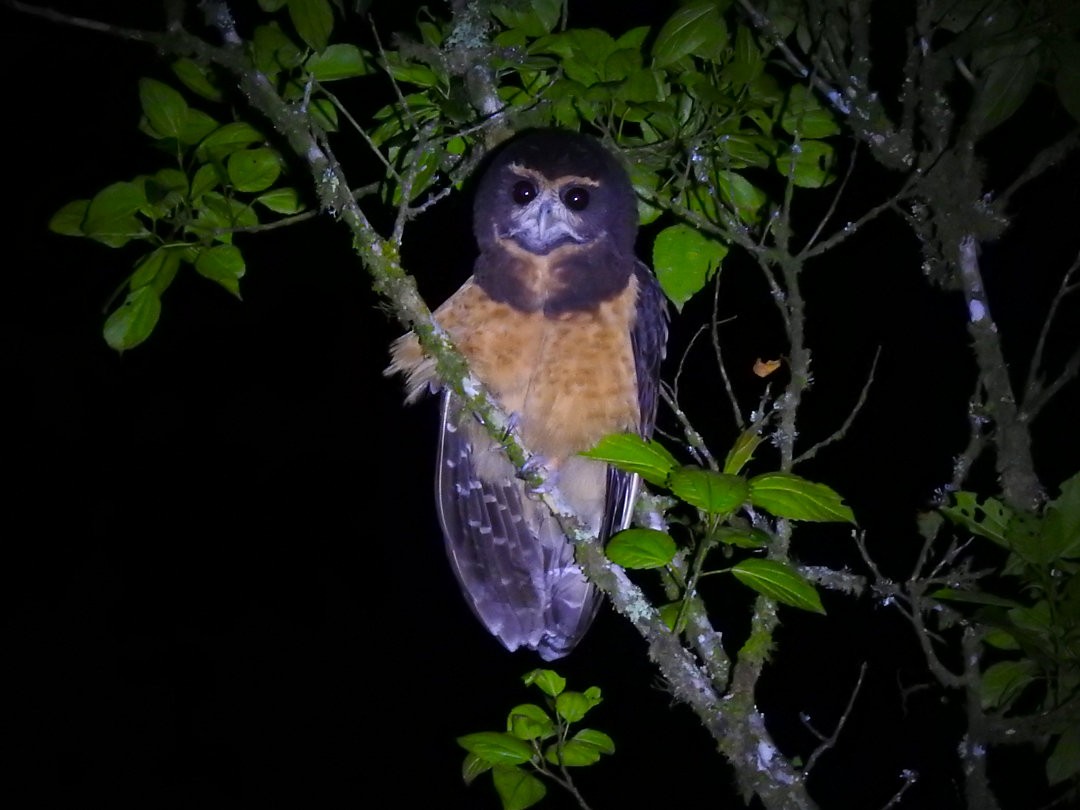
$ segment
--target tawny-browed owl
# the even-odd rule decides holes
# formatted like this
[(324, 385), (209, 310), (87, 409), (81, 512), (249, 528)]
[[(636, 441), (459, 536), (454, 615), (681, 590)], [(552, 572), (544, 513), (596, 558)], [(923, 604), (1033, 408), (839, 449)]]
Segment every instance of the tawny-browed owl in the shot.
[[(607, 434), (621, 432), (651, 436), (656, 412), (659, 370), (667, 337), (665, 305), (654, 276), (634, 255), (638, 216), (633, 188), (619, 161), (594, 138), (566, 131), (537, 129), (510, 141), (494, 158), (475, 190), (474, 230), (480, 251), (472, 277), (434, 313), (474, 371), (513, 419), (527, 448), (540, 457), (566, 501), (589, 527), (605, 538), (629, 525), (637, 488), (636, 477), (580, 455)], [(549, 661), (568, 654), (594, 619), (601, 598), (575, 562), (574, 548), (544, 505), (532, 499), (503, 452), (449, 390), (443, 390), (436, 481), (437, 506), (449, 558), (469, 605), (487, 628), (511, 651), (524, 645)], [(425, 356), (411, 332), (394, 343), (389, 371), (406, 373), (408, 402), (439, 385), (433, 361)]]

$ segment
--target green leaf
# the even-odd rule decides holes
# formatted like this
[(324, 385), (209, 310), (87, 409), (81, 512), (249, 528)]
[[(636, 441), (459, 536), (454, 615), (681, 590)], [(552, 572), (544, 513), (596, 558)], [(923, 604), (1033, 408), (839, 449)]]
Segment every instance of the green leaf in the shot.
[(784, 176), (790, 178), (796, 186), (806, 188), (818, 188), (831, 184), (836, 178), (832, 170), (835, 163), (835, 151), (832, 146), (822, 141), (802, 140), (786, 152), (777, 157), (777, 166)]
[(245, 273), (245, 264), (240, 250), (234, 246), (225, 244), (216, 246), (202, 251), (195, 263), (195, 269), (201, 275), (216, 282), (234, 295), (239, 297), (239, 280)]
[(1011, 117), (1028, 97), (1035, 83), (1041, 61), (1038, 49), (1033, 48), (1030, 52), (1021, 55), (1007, 56), (994, 61), (979, 78), (969, 115), (976, 136), (984, 135)]
[(190, 196), (192, 202), (197, 204), (205, 193), (215, 188), (220, 184), (222, 179), (219, 175), (217, 167), (210, 164), (203, 164), (196, 172), (191, 182)]
[(339, 43), (328, 46), (321, 52), (313, 54), (306, 60), (305, 67), (318, 81), (325, 82), (366, 75), (372, 73), (372, 68), (364, 52), (358, 47), (351, 44)]
[(616, 49), (606, 57), (601, 73), (603, 80), (609, 82), (622, 81), (641, 68), (641, 52), (633, 49)]
[(108, 316), (104, 324), (103, 335), (106, 342), (113, 349), (120, 352), (133, 348), (146, 340), (152, 332), (160, 317), (161, 306), (160, 299), (151, 284), (129, 292), (121, 306)]
[(328, 0), (288, 0), (288, 9), (290, 18), (297, 32), (303, 41), (313, 50), (317, 52), (324, 50), (327, 46), (334, 24), (332, 8)]
[(424, 43), (431, 48), (437, 49), (442, 46), (444, 39), (444, 35), (439, 26), (434, 23), (424, 20), (417, 20), (417, 26), (420, 31)]
[(1014, 661), (1003, 661), (993, 664), (983, 673), (981, 683), (981, 701), (983, 709), (1000, 708), (1007, 708), (1034, 680), (1037, 670), (1035, 663), (1028, 659)]
[[(750, 167), (763, 168), (771, 165), (776, 144), (772, 139), (749, 132), (723, 133), (713, 145), (722, 165), (730, 169), (742, 169)], [(763, 193), (739, 175), (733, 172), (724, 180), (731, 198), (729, 204), (734, 208), (745, 208), (752, 212), (760, 207), (765, 199)]]
[(653, 249), (653, 265), (656, 276), (665, 294), (678, 310), (712, 278), (729, 250), (719, 242), (703, 235), (700, 231), (684, 224), (677, 224), (666, 228), (657, 235)]
[(566, 683), (565, 679), (556, 672), (548, 669), (537, 669), (529, 672), (523, 678), (523, 682), (527, 685), (535, 685), (545, 693), (551, 697), (556, 697), (565, 689)]
[(255, 143), (262, 143), (265, 139), (262, 133), (247, 123), (241, 122), (232, 122), (218, 128), (204, 138), (195, 151), (196, 160), (205, 162), (222, 160), (232, 153), (240, 151)]
[(161, 138), (180, 138), (188, 118), (189, 107), (180, 93), (162, 82), (148, 78), (141, 78), (138, 83), (140, 100), (143, 112), (155, 136)]
[(708, 1), (691, 3), (677, 10), (665, 23), (658, 34), (652, 48), (654, 63), (657, 67), (666, 67), (689, 55), (695, 55), (711, 58), (719, 55), (727, 44), (728, 37), (727, 28), (716, 2)]
[(556, 697), (555, 706), (557, 714), (569, 723), (578, 722), (594, 707), (602, 701), (598, 689), (594, 688), (583, 693), (572, 691), (563, 691)]
[(1074, 725), (1064, 731), (1058, 739), (1046, 762), (1046, 772), (1049, 785), (1057, 785), (1080, 774), (1080, 725)]
[(840, 131), (839, 126), (832, 113), (822, 105), (814, 93), (806, 85), (796, 85), (791, 88), (780, 122), (782, 129), (792, 135), (798, 134), (801, 139), (817, 139), (836, 134)]
[(239, 192), (258, 192), (269, 188), (277, 179), (281, 171), (280, 159), (274, 151), (268, 148), (262, 147), (232, 153), (227, 160), (227, 171), (230, 181)]
[(500, 732), (479, 732), (458, 737), (457, 741), (459, 745), (482, 760), (492, 765), (506, 765), (519, 764), (530, 761), (532, 754), (532, 749), (529, 744), (509, 734)]
[(68, 236), (85, 236), (82, 227), (90, 202), (89, 200), (82, 199), (72, 201), (66, 204), (53, 215), (48, 224), (49, 229), (58, 234)]
[(522, 740), (547, 739), (554, 736), (557, 732), (554, 720), (541, 707), (534, 704), (522, 704), (515, 707), (510, 711), (507, 721), (507, 731), (515, 737)]
[(1011, 651), (1016, 651), (1021, 649), (1020, 645), (1015, 637), (1007, 629), (991, 629), (986, 632), (983, 638), (985, 644), (996, 649)]
[(253, 36), (253, 59), (258, 70), (271, 76), (282, 70), (288, 70), (298, 66), (303, 62), (304, 54), (281, 29), (275, 21), (267, 25), (257, 26)]
[(208, 238), (231, 244), (233, 229), (238, 228), (252, 227), (258, 224), (258, 218), (253, 208), (242, 201), (226, 197), (219, 192), (211, 191), (204, 194), (198, 208), (196, 221), (188, 226), (187, 230), (204, 238)]
[(561, 16), (562, 0), (525, 0), (525, 2), (514, 2), (492, 5), (491, 12), (506, 28), (521, 30), (527, 37), (534, 38), (540, 37), (553, 31)]
[[(423, 149), (421, 153), (417, 154), (418, 149), (410, 152), (406, 160), (408, 164), (415, 167), (415, 174), (413, 178), (413, 184), (410, 190), (410, 200), (414, 200), (429, 188), (439, 168), (439, 155), (436, 151), (429, 148)], [(395, 183), (393, 188), (392, 203), (397, 206), (400, 202), (402, 189), (400, 185)]]
[(640, 52), (643, 48), (645, 40), (649, 37), (650, 29), (648, 26), (640, 26), (627, 31), (618, 37), (615, 43), (616, 48), (621, 49), (632, 49)]
[(1050, 633), (1053, 625), (1053, 619), (1048, 600), (1037, 601), (1031, 608), (1022, 606), (1010, 609), (1008, 613), (1009, 619), (1020, 629), (1032, 631), (1037, 634), (1046, 635)]
[(1017, 512), (1010, 517), (1006, 530), (1006, 538), (1010, 547), (1023, 561), (1043, 567), (1056, 559), (1056, 549), (1052, 548), (1044, 530), (1043, 521), (1036, 515), (1026, 512)]
[(596, 763), (603, 754), (613, 754), (615, 750), (614, 741), (606, 734), (594, 729), (582, 729), (560, 747), (557, 743), (549, 746), (545, 752), (545, 759), (552, 764), (573, 767), (588, 766)]
[(616, 533), (607, 544), (606, 555), (614, 563), (628, 569), (645, 569), (662, 567), (668, 564), (675, 556), (677, 549), (675, 542), (667, 533), (656, 530), (641, 528), (633, 528)]
[(310, 109), (309, 109), (312, 120), (321, 128), (327, 132), (338, 132), (338, 114), (337, 109), (329, 99), (323, 98), (311, 99)]
[(132, 182), (118, 182), (104, 188), (90, 200), (81, 228), (83, 234), (112, 247), (120, 247), (132, 239), (144, 236), (147, 232), (141, 221), (133, 215), (148, 204), (143, 190)]
[(610, 755), (615, 753), (615, 745), (611, 737), (605, 733), (594, 729), (586, 728), (577, 732), (572, 739), (591, 745), (604, 754)]
[(735, 85), (740, 87), (750, 84), (763, 72), (765, 63), (762, 55), (754, 39), (753, 32), (747, 26), (739, 25), (736, 30), (733, 56), (725, 67), (722, 75)]
[(579, 767), (595, 764), (603, 754), (610, 754), (614, 752), (614, 744), (610, 737), (602, 732), (591, 729), (583, 729), (561, 745), (555, 743), (547, 747), (545, 751), (545, 759), (552, 764), (570, 767)]
[(1047, 548), (1048, 560), (1080, 556), (1080, 473), (1062, 483), (1059, 497), (1048, 504), (1043, 521), (1044, 544)]
[(137, 265), (129, 281), (129, 289), (134, 290), (144, 286), (151, 285), (159, 298), (169, 286), (175, 277), (179, 269), (183, 247), (162, 246), (156, 249), (142, 259)]
[(664, 486), (671, 471), (678, 466), (678, 462), (663, 446), (652, 440), (647, 440), (633, 434), (612, 434), (604, 437), (593, 449), (580, 454), (583, 456), (607, 462), (625, 471), (638, 474), (649, 483)]
[(739, 581), (761, 594), (784, 604), (804, 610), (824, 614), (825, 612), (819, 596), (813, 585), (788, 565), (777, 561), (757, 558), (749, 558), (734, 565), (730, 570)]
[(739, 219), (748, 224), (754, 224), (759, 220), (761, 210), (768, 198), (766, 194), (741, 175), (731, 171), (719, 171), (716, 177), (716, 185), (720, 193), (721, 198), (734, 210)]
[(389, 64), (390, 72), (396, 82), (407, 83), (426, 88), (437, 87), (440, 83), (440, 77), (431, 67), (422, 64), (397, 60), (391, 60)]
[(751, 427), (740, 434), (726, 457), (723, 469), (723, 473), (735, 475), (739, 473), (747, 463), (751, 460), (756, 449), (762, 440), (757, 428)]
[(594, 85), (602, 79), (601, 71), (608, 56), (616, 50), (615, 40), (604, 30), (594, 29), (572, 29), (549, 38), (547, 50), (557, 53), (564, 58), (560, 66), (567, 77), (587, 87)]
[(1007, 608), (1020, 607), (1018, 602), (981, 591), (967, 591), (950, 588), (943, 588), (933, 591), (928, 595), (934, 598), (963, 603), (994, 606)]
[(730, 513), (747, 501), (749, 490), (746, 480), (738, 476), (692, 467), (683, 467), (672, 472), (669, 481), (670, 490), (682, 500), (713, 515), (722, 515)]
[(220, 126), (218, 121), (209, 115), (197, 109), (189, 109), (182, 123), (181, 131), (178, 136), (178, 141), (185, 146), (192, 146), (196, 145)]
[(730, 527), (719, 527), (713, 536), (718, 541), (741, 548), (757, 549), (766, 547), (770, 540), (769, 535), (760, 529), (754, 528), (743, 529)]
[(494, 784), (504, 810), (523, 810), (536, 804), (546, 795), (546, 787), (538, 778), (517, 767), (497, 766), (492, 771)]
[(181, 170), (167, 168), (158, 171), (152, 176), (146, 178), (143, 187), (143, 191), (150, 206), (149, 215), (157, 217), (167, 216), (184, 202), (189, 190), (187, 176)]
[(174, 61), (171, 66), (174, 73), (177, 77), (187, 88), (201, 97), (211, 101), (218, 102), (222, 101), (224, 97), (220, 89), (217, 85), (215, 75), (209, 67), (202, 65), (187, 57), (183, 57)]
[(491, 769), (492, 765), (476, 755), (471, 753), (467, 753), (464, 759), (462, 767), (462, 774), (463, 780), (466, 785), (470, 785), (477, 777)]
[(764, 509), (776, 517), (817, 522), (844, 522), (855, 523), (854, 515), (838, 494), (826, 485), (808, 481), (791, 473), (773, 472), (754, 477), (749, 480), (750, 500), (753, 505)]
[(986, 538), (1005, 548), (1012, 548), (1006, 533), (1009, 523), (1013, 516), (1013, 512), (996, 499), (988, 498), (980, 505), (974, 492), (959, 491), (953, 495), (955, 506), (943, 507), (939, 511), (955, 524), (962, 526), (975, 534)]
[[(657, 609), (661, 620), (670, 632), (676, 632), (676, 623), (679, 619), (682, 609), (683, 602), (681, 600), (664, 604)], [(680, 627), (679, 632), (684, 628)]]
[(255, 198), (254, 202), (262, 205), (276, 213), (288, 215), (295, 214), (303, 210), (305, 206), (300, 200), (297, 190), (289, 186), (268, 191)]

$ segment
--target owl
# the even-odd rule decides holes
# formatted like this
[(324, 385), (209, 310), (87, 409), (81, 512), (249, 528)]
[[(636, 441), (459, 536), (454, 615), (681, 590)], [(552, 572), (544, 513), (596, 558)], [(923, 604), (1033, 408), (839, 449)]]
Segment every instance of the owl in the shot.
[[(434, 314), (479, 378), (511, 418), (527, 448), (537, 456), (568, 505), (589, 529), (604, 539), (629, 525), (638, 487), (637, 477), (581, 455), (607, 434), (626, 432), (648, 437), (653, 431), (667, 331), (666, 307), (655, 277), (634, 254), (638, 220), (636, 198), (626, 171), (615, 156), (593, 137), (561, 130), (533, 130), (513, 139), (494, 155), (475, 188), (473, 227), (479, 252), (471, 276)], [(524, 646), (550, 661), (569, 654), (590, 626), (602, 599), (575, 561), (574, 547), (545, 506), (534, 499), (500, 447), (436, 376), (434, 361), (424, 355), (411, 332), (393, 343), (388, 373), (405, 373), (408, 402), (430, 389), (442, 392), (435, 492), (437, 509), (449, 561), (470, 607), (487, 629), (510, 651)]]

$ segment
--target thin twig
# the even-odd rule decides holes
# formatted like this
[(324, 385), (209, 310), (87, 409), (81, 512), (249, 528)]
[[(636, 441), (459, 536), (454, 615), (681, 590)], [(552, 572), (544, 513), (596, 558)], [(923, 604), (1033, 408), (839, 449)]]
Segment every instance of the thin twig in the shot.
[(377, 158), (384, 166), (392, 178), (400, 184), (400, 177), (396, 169), (383, 154), (371, 138), (364, 127), (354, 118), (346, 106), (339, 100), (337, 96), (320, 83), (319, 89), (334, 106), (346, 119), (365, 142)]
[(1072, 150), (1080, 147), (1080, 126), (1072, 130), (1056, 142), (1042, 149), (1027, 165), (1025, 169), (1001, 195), (995, 200), (995, 207), (1003, 211), (1011, 200), (1013, 194), (1029, 182), (1058, 163)]
[(742, 416), (734, 390), (724, 360), (719, 338), (719, 325), (735, 320), (732, 318), (721, 321), (718, 316), (719, 300), (720, 272), (718, 269), (714, 281), (713, 304), (710, 325), (711, 336), (715, 357), (722, 380), (728, 395), (737, 429), (741, 431), (745, 429), (745, 421)]
[(793, 466), (811, 459), (823, 448), (845, 437), (857, 416), (865, 405), (869, 391), (874, 381), (876, 369), (881, 352), (880, 345), (876, 350), (870, 371), (857, 400), (841, 427), (828, 437), (817, 443), (795, 458), (792, 462)]
[(56, 11), (52, 9), (13, 0), (4, 0), (5, 4), (20, 12), (59, 24), (77, 27), (125, 39), (161, 46), (168, 40), (170, 35), (118, 26), (98, 20), (76, 16)]
[(882, 808), (882, 810), (888, 810), (897, 806), (905, 793), (918, 779), (918, 772), (906, 769), (901, 772), (901, 777), (905, 781), (898, 790)]
[(800, 256), (805, 256), (820, 235), (825, 226), (835, 213), (843, 194), (852, 175), (856, 160), (858, 144), (856, 143), (843, 178), (831, 200), (828, 208), (800, 253)]
[(793, 69), (797, 75), (803, 78), (809, 78), (813, 86), (824, 96), (841, 112), (846, 115), (851, 112), (850, 106), (839, 91), (817, 75), (812, 75), (811, 71), (806, 67), (776, 31), (769, 19), (748, 0), (738, 0), (739, 4), (750, 17), (753, 25), (764, 33), (783, 56), (785, 60)]
[[(1078, 361), (1078, 356), (1074, 354), (1059, 377), (1048, 387), (1043, 385), (1039, 377), (1039, 371), (1043, 365), (1045, 348), (1049, 332), (1054, 324), (1059, 306), (1066, 297), (1080, 288), (1080, 283), (1071, 284), (1072, 277), (1080, 267), (1080, 252), (1065, 273), (1060, 286), (1052, 301), (1042, 326), (1028, 371), (1020, 411), (1025, 418), (1032, 419), (1060, 387), (1069, 379), (1077, 373), (1075, 366)], [(1073, 367), (1070, 374), (1070, 365)]]
[(842, 228), (831, 235), (824, 241), (813, 247), (813, 238), (800, 253), (799, 257), (804, 260), (818, 256), (834, 248), (855, 234), (864, 226), (887, 210), (895, 210), (897, 203), (909, 193), (916, 183), (917, 175), (908, 176), (900, 190), (889, 198), (869, 209), (861, 216), (853, 222), (848, 223)]
[(680, 406), (675, 391), (662, 381), (659, 389), (661, 397), (671, 410), (682, 427), (687, 447), (698, 463), (714, 470), (718, 469), (717, 463), (711, 454), (703, 437), (696, 430)]
[(804, 726), (814, 734), (820, 742), (807, 760), (803, 770), (804, 775), (810, 773), (820, 756), (835, 746), (840, 734), (852, 711), (855, 702), (862, 687), (867, 668), (865, 660), (861, 665), (857, 681), (852, 691), (847, 704), (832, 733), (826, 737), (815, 729), (810, 723), (808, 716), (804, 714), (800, 717)]

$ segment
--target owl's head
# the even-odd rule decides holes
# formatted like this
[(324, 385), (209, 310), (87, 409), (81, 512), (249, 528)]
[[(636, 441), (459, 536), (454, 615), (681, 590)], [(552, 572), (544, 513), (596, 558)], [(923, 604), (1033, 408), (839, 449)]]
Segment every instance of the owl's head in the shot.
[(586, 246), (607, 238), (619, 254), (632, 255), (638, 220), (635, 195), (628, 176), (618, 160), (597, 139), (578, 133), (559, 130), (532, 130), (511, 141), (496, 155), (477, 186), (474, 207), (474, 231), (481, 250), (486, 251), (500, 239), (509, 239), (528, 252), (544, 255), (561, 246), (573, 244)]

